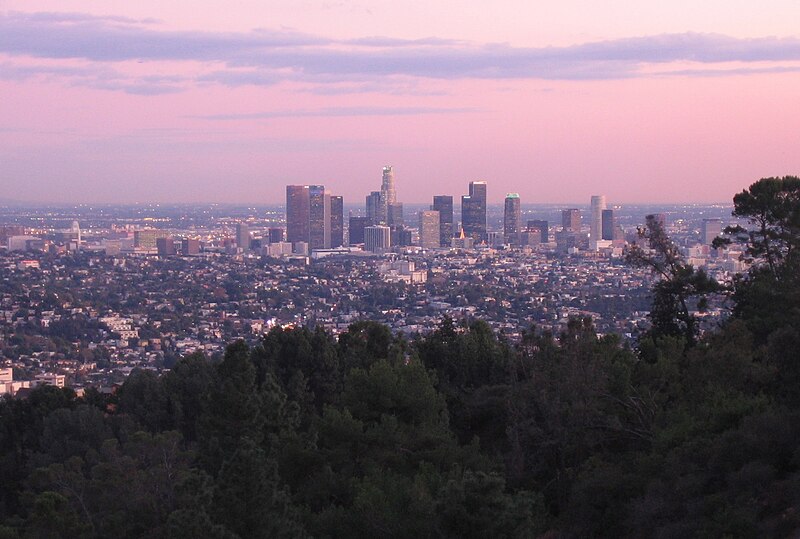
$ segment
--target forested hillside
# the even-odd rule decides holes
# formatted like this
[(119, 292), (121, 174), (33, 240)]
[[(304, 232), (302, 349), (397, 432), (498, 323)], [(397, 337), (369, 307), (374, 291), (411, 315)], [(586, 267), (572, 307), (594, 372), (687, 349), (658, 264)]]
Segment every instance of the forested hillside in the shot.
[[(185, 357), (166, 375), (135, 370), (115, 395), (89, 391), (79, 400), (70, 389), (39, 388), (26, 399), (0, 401), (0, 538), (13, 537), (594, 537), (781, 537), (800, 531), (800, 282), (800, 179), (789, 177), (763, 179), (735, 197), (736, 212), (752, 226), (727, 230), (726, 241), (746, 242), (753, 269), (729, 288), (713, 284), (675, 255), (656, 224), (643, 231), (652, 248), (636, 255), (667, 270), (654, 292), (653, 330), (633, 349), (614, 336), (598, 337), (589, 319), (574, 319), (560, 336), (529, 329), (520, 343), (512, 345), (479, 320), (464, 326), (446, 318), (436, 332), (425, 336), (393, 336), (385, 326), (359, 321), (336, 340), (320, 329), (273, 329), (257, 347), (233, 342), (219, 362), (197, 354)], [(705, 294), (730, 294), (732, 315), (716, 332), (699, 335), (692, 319)]]

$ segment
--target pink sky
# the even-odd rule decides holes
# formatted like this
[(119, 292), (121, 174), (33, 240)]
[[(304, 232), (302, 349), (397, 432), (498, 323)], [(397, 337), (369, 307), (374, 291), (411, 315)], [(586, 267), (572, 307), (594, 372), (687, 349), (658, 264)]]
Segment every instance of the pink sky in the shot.
[(366, 192), (379, 188), (382, 165), (394, 165), (399, 200), (425, 203), (435, 194), (463, 195), (470, 180), (487, 179), (491, 201), (500, 201), (506, 192), (520, 192), (524, 202), (585, 203), (592, 194), (604, 193), (610, 203), (723, 201), (762, 176), (800, 174), (800, 36), (795, 28), (800, 10), (798, 2), (669, 2), (561, 2), (532, 7), (530, 1), (503, 2), (488, 9), (486, 2), (196, 1), (0, 1), (0, 199), (49, 202), (281, 202), (288, 183), (323, 183), (350, 202), (362, 202)]

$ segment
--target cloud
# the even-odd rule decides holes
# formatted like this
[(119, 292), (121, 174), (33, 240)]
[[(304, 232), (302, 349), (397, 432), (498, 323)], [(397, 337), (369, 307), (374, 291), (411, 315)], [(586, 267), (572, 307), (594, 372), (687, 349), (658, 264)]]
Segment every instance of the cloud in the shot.
[(285, 110), (235, 114), (225, 114), (198, 116), (194, 118), (218, 121), (245, 120), (251, 120), (279, 118), (326, 117), (371, 116), (401, 116), (468, 113), (478, 112), (478, 109), (466, 108), (420, 107), (329, 107), (331, 108), (313, 109)]
[(106, 65), (82, 65), (22, 64), (18, 62), (0, 62), (0, 80), (15, 81), (19, 82), (33, 79), (62, 81), (71, 86), (85, 87), (104, 90), (121, 91), (131, 94), (140, 95), (159, 95), (179, 92), (184, 89), (183, 83), (186, 79), (182, 77), (149, 75), (138, 77), (129, 76)]
[(216, 83), (231, 87), (235, 87), (248, 85), (266, 86), (276, 84), (284, 79), (280, 74), (262, 70), (244, 70), (232, 69), (230, 70), (218, 70), (201, 75), (196, 78), (197, 81), (203, 83)]
[(800, 73), (800, 65), (792, 66), (753, 67), (715, 69), (691, 69), (669, 70), (655, 72), (651, 75), (658, 76), (679, 76), (702, 77), (712, 77), (743, 76), (757, 74), (771, 74), (794, 73)]
[(244, 52), (292, 46), (319, 45), (329, 41), (324, 39), (284, 30), (255, 30), (245, 33), (171, 31), (161, 30), (148, 25), (122, 18), (95, 17), (72, 14), (29, 14), (15, 12), (0, 18), (0, 52), (12, 55), (25, 55), (43, 58), (74, 58), (105, 62), (130, 60), (223, 61), (231, 59)]
[[(146, 65), (163, 61), (190, 62), (199, 72), (180, 81), (158, 82), (142, 80), (134, 75), (84, 75), (51, 69), (48, 77), (62, 77), (75, 83), (139, 93), (175, 92), (192, 84), (219, 84), (232, 87), (247, 85), (271, 85), (287, 80), (315, 85), (330, 93), (382, 91), (415, 91), (401, 81), (412, 79), (499, 79), (596, 80), (654, 76), (653, 66), (682, 62), (702, 63), (702, 69), (671, 72), (683, 76), (718, 76), (774, 72), (794, 72), (796, 68), (788, 63), (800, 62), (800, 37), (767, 37), (744, 39), (717, 34), (685, 33), (624, 38), (560, 47), (516, 47), (505, 44), (478, 44), (432, 37), (412, 40), (375, 36), (340, 41), (290, 30), (257, 29), (247, 32), (174, 31), (162, 29), (156, 21), (115, 17), (100, 17), (76, 13), (11, 13), (0, 17), (0, 53), (12, 57), (36, 58), (49, 61), (84, 61), (97, 68), (135, 60)], [(723, 64), (734, 62), (750, 64), (747, 69), (725, 70)], [(758, 65), (766, 62), (785, 64), (778, 67)], [(657, 76), (672, 73), (663, 69)]]

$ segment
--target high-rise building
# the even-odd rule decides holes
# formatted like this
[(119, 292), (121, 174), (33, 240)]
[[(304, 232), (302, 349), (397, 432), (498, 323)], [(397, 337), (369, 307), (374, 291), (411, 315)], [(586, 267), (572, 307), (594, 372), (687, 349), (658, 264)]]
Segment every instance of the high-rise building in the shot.
[(308, 250), (330, 248), (332, 229), (331, 195), (327, 193), (323, 185), (289, 185), (287, 189), (287, 241), (293, 244), (301, 242), (308, 244)]
[(403, 207), (403, 203), (394, 203), (387, 206), (387, 225), (392, 226), (397, 226), (404, 225)]
[(245, 251), (250, 249), (251, 239), (248, 225), (243, 222), (239, 222), (236, 226), (236, 243), (239, 248), (245, 250)]
[(593, 241), (600, 240), (602, 236), (602, 211), (606, 209), (606, 200), (604, 195), (596, 195), (591, 197), (591, 211), (590, 234), (590, 239)]
[(386, 217), (385, 212), (382, 212), (381, 203), (381, 191), (372, 191), (366, 198), (366, 208), (367, 218), (370, 220), (371, 224), (378, 224), (385, 223)]
[(439, 212), (440, 222), (440, 247), (450, 247), (453, 234), (453, 197), (449, 195), (438, 195), (433, 197), (433, 203), (431, 209)]
[(284, 233), (284, 229), (280, 227), (270, 227), (268, 230), (268, 244), (279, 243), (284, 242), (285, 235)]
[(300, 242), (308, 242), (310, 229), (310, 199), (309, 186), (303, 185), (287, 185), (286, 217), (287, 225), (287, 241), (291, 243)]
[[(388, 222), (388, 208), (392, 205), (396, 203), (396, 194), (393, 170), (392, 166), (387, 165), (383, 167), (382, 174), (382, 180), (380, 194), (381, 192), (381, 205)], [(392, 223), (387, 223), (391, 225)]]
[(469, 195), (462, 196), (462, 227), (466, 235), (471, 237), (477, 242), (486, 241), (487, 235), (486, 217), (487, 199), (487, 185), (485, 181), (475, 181), (469, 183)]
[(518, 193), (510, 193), (506, 195), (504, 206), (504, 214), (503, 243), (518, 245), (519, 241), (518, 235), (521, 230), (521, 213), (520, 198)]
[(721, 234), (722, 230), (721, 220), (717, 218), (712, 218), (708, 219), (703, 219), (701, 229), (701, 236), (700, 240), (702, 245), (711, 245), (714, 239)]
[(195, 238), (184, 238), (181, 242), (181, 251), (183, 255), (198, 255), (200, 252), (200, 240)]
[(538, 230), (540, 235), (539, 239), (540, 243), (549, 243), (549, 225), (548, 221), (544, 220), (527, 220), (527, 230)]
[(383, 225), (374, 225), (365, 227), (364, 232), (364, 251), (379, 252), (387, 250), (391, 247), (391, 231), (390, 227)]
[(601, 225), (602, 239), (605, 240), (615, 240), (616, 221), (614, 209), (602, 209)]
[(393, 225), (389, 227), (390, 231), (391, 246), (403, 247), (412, 245), (412, 233), (411, 229), (406, 227), (403, 225)]
[(352, 245), (363, 244), (365, 241), (365, 228), (371, 224), (369, 217), (357, 216), (349, 216), (349, 223), (348, 231), (349, 235), (349, 244)]
[(574, 208), (562, 210), (562, 230), (571, 232), (579, 233), (581, 229), (581, 213), (579, 209)]
[(326, 194), (324, 185), (309, 185), (309, 202), (310, 206), (309, 217), (309, 249), (322, 249), (330, 247), (330, 218), (331, 212), (330, 199), (330, 195)]
[(438, 211), (434, 210), (424, 210), (419, 212), (419, 244), (424, 249), (434, 249), (440, 247), (441, 238), (440, 231), (440, 216)]
[(343, 196), (330, 196), (330, 230), (330, 247), (333, 248), (344, 246), (344, 227), (343, 204)]
[(519, 239), (518, 240), (520, 246), (537, 246), (541, 244), (541, 232), (539, 228), (532, 228), (528, 227), (523, 231), (518, 234)]
[(150, 251), (157, 251), (157, 239), (160, 237), (164, 237), (168, 234), (164, 232), (156, 229), (142, 229), (134, 232), (134, 247), (141, 250)]
[(175, 247), (175, 240), (171, 235), (166, 237), (161, 237), (157, 238), (156, 242), (158, 254), (160, 256), (167, 256), (176, 255), (177, 251)]

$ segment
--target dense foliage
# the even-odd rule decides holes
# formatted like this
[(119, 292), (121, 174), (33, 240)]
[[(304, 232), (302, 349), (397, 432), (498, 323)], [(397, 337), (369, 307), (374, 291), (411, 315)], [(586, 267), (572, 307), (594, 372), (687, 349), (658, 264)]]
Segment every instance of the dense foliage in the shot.
[[(683, 326), (672, 332), (653, 333), (634, 351), (614, 336), (598, 337), (590, 319), (576, 319), (557, 337), (531, 327), (519, 344), (511, 345), (480, 321), (462, 326), (447, 318), (433, 334), (406, 339), (373, 322), (358, 322), (336, 340), (320, 328), (274, 329), (254, 348), (234, 342), (219, 362), (197, 354), (183, 358), (164, 376), (135, 370), (115, 395), (90, 391), (80, 400), (72, 391), (42, 387), (25, 399), (0, 401), (0, 537), (217, 537), (756, 537), (795, 536), (800, 528), (800, 389), (798, 298), (791, 276), (800, 273), (795, 256), (787, 252), (766, 269), (758, 261), (736, 287), (734, 316), (716, 332), (696, 337)], [(781, 302), (759, 301), (765, 271), (785, 289)], [(770, 331), (763, 320), (781, 320)]]

